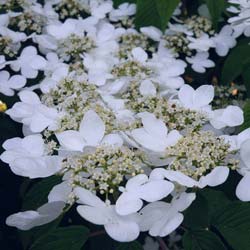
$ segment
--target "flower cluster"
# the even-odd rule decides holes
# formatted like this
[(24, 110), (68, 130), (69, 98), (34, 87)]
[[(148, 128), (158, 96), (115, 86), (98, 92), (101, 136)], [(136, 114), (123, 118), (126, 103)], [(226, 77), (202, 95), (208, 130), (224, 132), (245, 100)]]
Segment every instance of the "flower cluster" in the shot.
[[(208, 186), (213, 187), (226, 182), (230, 170), (239, 172), (243, 177), (237, 188), (236, 193), (241, 200), (250, 201), (250, 193), (245, 191), (250, 182), (250, 128), (237, 135), (231, 135), (234, 128), (242, 124), (244, 120), (241, 108), (235, 105), (223, 105), (216, 102), (214, 87), (210, 85), (203, 85), (195, 89), (185, 83), (183, 75), (189, 62), (195, 72), (202, 73), (215, 64), (209, 58), (209, 51), (214, 49), (219, 56), (225, 56), (236, 43), (235, 25), (225, 25), (218, 34), (213, 30), (211, 21), (202, 15), (185, 18), (179, 15), (173, 18), (164, 33), (155, 27), (143, 27), (139, 31), (134, 28), (135, 4), (125, 3), (114, 9), (112, 1), (93, 0), (47, 1), (43, 5), (29, 0), (17, 1), (5, 0), (1, 8), (6, 12), (0, 15), (0, 69), (0, 93), (11, 96), (18, 90), (19, 101), (5, 112), (14, 120), (22, 124), (24, 137), (8, 139), (3, 145), (4, 151), (0, 157), (3, 162), (7, 163), (15, 174), (31, 178), (43, 178), (55, 175), (61, 176), (62, 182), (54, 187), (49, 194), (47, 203), (36, 211), (27, 211), (14, 214), (7, 218), (7, 224), (25, 230), (50, 222), (59, 216), (67, 207), (77, 203), (77, 211), (86, 221), (103, 226), (112, 239), (123, 242), (135, 240), (141, 232), (148, 231), (151, 236), (167, 236), (177, 229), (183, 220), (183, 212), (196, 199), (195, 190)], [(245, 12), (238, 8), (233, 10), (238, 13), (240, 19)], [(247, 34), (248, 21), (247, 17), (244, 21), (244, 30)], [(32, 86), (26, 87), (26, 80), (36, 82)], [(245, 1), (229, 1), (235, 3)]]

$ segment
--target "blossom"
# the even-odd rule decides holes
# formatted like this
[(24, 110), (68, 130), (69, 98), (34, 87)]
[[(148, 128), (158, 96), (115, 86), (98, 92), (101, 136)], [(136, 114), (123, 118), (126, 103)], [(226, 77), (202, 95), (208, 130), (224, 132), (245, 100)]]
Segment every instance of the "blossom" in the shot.
[(208, 59), (209, 55), (209, 53), (207, 52), (198, 52), (195, 56), (191, 57), (187, 57), (186, 59), (191, 65), (192, 63), (192, 69), (197, 72), (200, 73), (204, 73), (206, 72), (206, 68), (210, 68), (215, 66), (215, 64), (212, 60)]
[(121, 194), (116, 202), (116, 212), (121, 215), (126, 215), (137, 212), (143, 205), (143, 200), (150, 202), (154, 202), (162, 199), (172, 192), (174, 188), (173, 184), (167, 181), (162, 180), (158, 181), (158, 180), (154, 181), (153, 179), (151, 182), (145, 174), (140, 174), (128, 180), (125, 188), (120, 188)]
[(26, 82), (26, 78), (20, 75), (14, 75), (10, 77), (10, 74), (6, 71), (1, 71), (0, 74), (0, 92), (8, 96), (13, 96), (14, 94), (14, 90), (16, 90), (20, 89), (25, 86)]
[(171, 202), (172, 203), (168, 203), (161, 201), (157, 201), (147, 205), (139, 212), (140, 216), (139, 225), (141, 231), (149, 231), (150, 235), (155, 237), (157, 236), (164, 237), (168, 235), (174, 231), (183, 221), (184, 217), (182, 213), (185, 209), (189, 207), (196, 197), (194, 193), (182, 193), (179, 197), (175, 197)]
[(46, 66), (46, 60), (41, 56), (37, 54), (37, 52), (36, 48), (32, 46), (28, 46), (23, 49), (21, 54), (18, 58), (17, 60), (11, 62), (11, 67), (14, 71), (18, 71), (21, 70), (21, 73), (24, 77), (34, 79), (32, 78), (36, 78), (38, 74), (38, 71), (42, 69)]
[(117, 9), (114, 9), (110, 12), (109, 17), (111, 21), (118, 21), (130, 16), (134, 15), (136, 12), (136, 6), (135, 4), (123, 3), (124, 4), (120, 4)]
[(13, 107), (6, 112), (11, 118), (17, 120), (25, 125), (29, 126), (30, 130), (35, 133), (43, 131), (47, 127), (52, 130), (56, 128), (56, 122), (59, 117), (59, 113), (55, 109), (47, 107), (46, 105), (42, 104), (38, 96), (33, 91), (24, 90), (18, 94), (22, 102), (15, 103)]
[(181, 136), (177, 130), (173, 130), (169, 132), (168, 133), (168, 129), (164, 123), (164, 122), (159, 119), (158, 119), (152, 114), (146, 112), (138, 115), (142, 120), (143, 126), (142, 128), (135, 129), (131, 131), (131, 134), (134, 140), (142, 146), (147, 149), (152, 151), (161, 153), (165, 151), (167, 147), (168, 147), (175, 144), (181, 137)]
[(60, 216), (63, 211), (63, 209), (65, 205), (65, 203), (61, 201), (57, 201), (59, 202), (55, 202), (47, 203), (40, 207), (35, 211), (31, 210), (23, 212), (19, 212), (11, 215), (6, 219), (6, 224), (10, 226), (16, 227), (21, 230), (29, 230), (34, 227), (43, 225), (48, 223), (54, 220)]
[(75, 151), (83, 151), (84, 147), (91, 146), (95, 147), (101, 144), (122, 145), (122, 141), (120, 137), (115, 134), (110, 134), (105, 136), (105, 125), (99, 116), (98, 116), (94, 111), (90, 110), (85, 113), (80, 125), (79, 131), (69, 130), (56, 134), (58, 140), (61, 146), (65, 149)]
[(78, 187), (74, 190), (78, 199), (79, 197), (78, 203), (83, 204), (78, 206), (77, 209), (78, 213), (85, 219), (90, 222), (99, 225), (103, 225), (108, 235), (115, 240), (122, 242), (126, 242), (135, 240), (139, 235), (140, 230), (138, 225), (136, 221), (136, 214), (132, 214), (127, 216), (122, 216), (116, 213), (114, 205), (107, 204), (100, 199), (89, 191), (83, 188)]
[(185, 108), (193, 110), (209, 110), (210, 108), (209, 104), (211, 103), (214, 97), (214, 90), (213, 86), (209, 85), (203, 85), (198, 88), (195, 91), (191, 86), (187, 85), (183, 85), (180, 89), (178, 93), (178, 98), (180, 102)]
[(25, 176), (31, 178), (47, 177), (52, 175), (56, 173), (60, 170), (61, 166), (61, 162), (62, 158), (58, 156), (51, 156), (47, 155), (44, 142), (41, 135), (32, 135), (22, 138), (17, 137), (7, 140), (3, 145), (3, 147), (6, 151), (2, 153), (0, 157), (2, 161), (9, 164), (12, 171), (16, 174), (21, 176)]
[(190, 42), (188, 46), (190, 49), (194, 49), (198, 51), (201, 51), (206, 52), (211, 48), (215, 47), (215, 43), (214, 42), (208, 35), (204, 33), (201, 37), (197, 38), (189, 37), (187, 38), (191, 41)]

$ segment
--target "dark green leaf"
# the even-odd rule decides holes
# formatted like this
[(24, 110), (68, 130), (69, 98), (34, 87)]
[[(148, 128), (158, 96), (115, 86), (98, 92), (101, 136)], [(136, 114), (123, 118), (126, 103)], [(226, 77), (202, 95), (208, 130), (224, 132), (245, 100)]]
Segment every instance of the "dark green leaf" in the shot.
[(21, 207), (25, 210), (30, 209), (28, 210), (35, 209), (36, 209), (42, 205), (47, 202), (47, 198), (49, 193), (53, 187), (61, 182), (61, 178), (57, 176), (53, 176), (46, 178), (33, 185), (24, 197), (23, 202), (23, 206)]
[(86, 227), (82, 226), (68, 226), (70, 227), (58, 228), (52, 231), (46, 235), (40, 238), (31, 246), (30, 250), (80, 250), (88, 238), (89, 232), (89, 231)]
[(242, 75), (242, 74), (246, 68), (250, 67), (250, 56), (249, 58), (250, 51), (249, 40), (247, 39), (246, 41), (238, 44), (238, 46), (233, 49), (232, 50), (229, 54), (227, 58), (223, 67), (222, 72), (221, 80), (222, 84), (228, 84), (234, 80), (238, 77)]
[(210, 15), (211, 15), (212, 20), (214, 28), (217, 29), (219, 20), (226, 7), (226, 5), (225, 0), (206, 0), (206, 3), (208, 7)]
[(121, 243), (117, 246), (116, 250), (143, 250), (143, 248), (141, 244), (139, 242), (135, 241), (134, 242), (126, 243)]
[(171, 17), (175, 9), (178, 5), (180, 1), (181, 0), (170, 0), (172, 1), (166, 0), (138, 0), (137, 3), (137, 10), (135, 24), (136, 22), (136, 27), (138, 28), (146, 26), (155, 26), (159, 28), (164, 31), (165, 30), (169, 20)]
[(244, 122), (241, 127), (241, 129), (242, 131), (248, 128), (250, 128), (250, 100), (248, 100), (245, 105), (244, 108)]
[(192, 228), (204, 228), (208, 227), (209, 222), (208, 213), (208, 206), (207, 201), (201, 194), (197, 193), (197, 195), (196, 199), (192, 204), (184, 213), (184, 223), (185, 227)]
[(185, 250), (226, 250), (225, 246), (224, 245), (220, 239), (213, 233), (209, 231), (205, 230), (198, 230), (194, 231), (186, 232), (184, 236), (183, 237), (183, 245)]
[(249, 250), (250, 248), (250, 203), (234, 202), (227, 206), (222, 210), (216, 214), (212, 223), (229, 244), (235, 249), (240, 250)]

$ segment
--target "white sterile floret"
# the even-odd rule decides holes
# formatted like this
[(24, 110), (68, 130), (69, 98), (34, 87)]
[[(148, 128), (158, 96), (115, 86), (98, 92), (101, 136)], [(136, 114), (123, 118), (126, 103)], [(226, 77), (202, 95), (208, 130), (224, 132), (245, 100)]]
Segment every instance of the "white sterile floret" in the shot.
[(136, 11), (136, 4), (124, 3), (122, 4), (120, 4), (117, 9), (113, 9), (110, 13), (109, 15), (109, 19), (112, 21), (117, 21), (122, 20), (129, 17), (130, 16), (135, 15)]
[(156, 118), (153, 114), (146, 112), (145, 112), (138, 115), (142, 120), (143, 127), (141, 128), (135, 129), (131, 131), (131, 134), (134, 140), (146, 149), (150, 150), (155, 152), (162, 153), (167, 149), (167, 147), (174, 145), (182, 136), (180, 134), (177, 130), (173, 130), (169, 132), (168, 133), (168, 129), (162, 120)]
[(178, 92), (178, 98), (180, 102), (185, 108), (193, 110), (200, 110), (209, 111), (210, 109), (210, 104), (213, 100), (214, 96), (214, 87), (210, 85), (203, 85), (198, 88), (195, 91), (191, 86), (187, 85), (183, 85)]
[(231, 26), (227, 25), (221, 29), (220, 33), (215, 35), (212, 39), (215, 43), (215, 49), (218, 55), (221, 56), (226, 56), (231, 48), (233, 48), (236, 44), (237, 43), (235, 38), (233, 35), (233, 30)]
[(11, 215), (6, 219), (6, 223), (8, 226), (12, 226), (17, 228), (21, 230), (29, 230), (34, 227), (43, 225), (48, 223), (54, 220), (60, 216), (63, 211), (65, 204), (65, 203), (61, 201), (56, 201), (58, 202), (53, 202), (47, 203), (40, 207), (35, 211), (32, 210), (21, 212), (16, 213)]
[(26, 82), (26, 78), (20, 75), (16, 75), (10, 76), (10, 74), (6, 71), (1, 71), (0, 74), (0, 93), (2, 93), (5, 95), (9, 96), (13, 96), (15, 92), (14, 91), (14, 90), (18, 90), (25, 86)]
[(167, 236), (179, 227), (182, 222), (184, 218), (182, 212), (190, 206), (196, 197), (195, 193), (183, 193), (178, 197), (174, 197), (170, 204), (162, 201), (154, 202), (146, 206), (139, 212), (140, 216), (139, 222), (140, 230), (144, 232), (148, 230), (150, 235), (156, 237), (156, 236), (163, 237)]
[(229, 173), (229, 168), (224, 166), (216, 166), (211, 172), (206, 175), (201, 177), (198, 181), (186, 175), (179, 171), (170, 170), (162, 169), (164, 168), (159, 168), (155, 169), (151, 172), (150, 179), (155, 180), (159, 179), (158, 180), (166, 178), (167, 180), (178, 183), (179, 185), (191, 188), (192, 187), (204, 188), (204, 187), (208, 186), (213, 187), (219, 185), (223, 183), (227, 180)]
[(206, 34), (204, 33), (201, 37), (197, 38), (192, 37), (188, 37), (188, 38), (190, 42), (188, 46), (191, 49), (197, 50), (198, 52), (201, 51), (205, 52), (209, 50), (211, 48), (215, 47), (215, 45), (214, 41), (210, 38), (209, 38), (208, 34)]
[(38, 73), (38, 71), (44, 69), (44, 68), (46, 65), (46, 60), (41, 56), (37, 54), (37, 52), (36, 48), (32, 46), (28, 46), (23, 49), (21, 54), (17, 59), (17, 60), (11, 62), (10, 65), (13, 70), (17, 72), (18, 71), (20, 70), (22, 75), (27, 78), (31, 78), (32, 79), (37, 77)]
[(191, 66), (193, 70), (199, 73), (204, 73), (206, 72), (206, 68), (210, 68), (215, 66), (215, 64), (212, 60), (208, 59), (209, 57), (209, 53), (207, 52), (198, 52), (195, 56), (191, 57), (187, 57), (186, 60), (193, 66)]
[(19, 98), (20, 96), (21, 101), (14, 104), (12, 108), (6, 111), (9, 116), (16, 121), (23, 123), (25, 125), (29, 126), (30, 130), (35, 133), (43, 131), (46, 128), (53, 130), (57, 128), (57, 120), (59, 119), (60, 115), (56, 109), (47, 107), (47, 106), (42, 104), (37, 94), (31, 91), (25, 90), (19, 93)]
[(215, 128), (217, 129), (221, 129), (227, 127), (235, 127), (240, 125), (244, 122), (244, 118), (242, 109), (240, 107), (236, 106), (229, 105), (229, 106), (223, 109), (214, 110), (211, 114), (210, 121), (211, 125)]
[(116, 202), (116, 212), (121, 215), (126, 215), (134, 213), (141, 209), (143, 205), (143, 200), (150, 202), (154, 202), (162, 199), (170, 194), (174, 190), (174, 185), (170, 182), (162, 180), (151, 180), (144, 174), (140, 174), (128, 180), (125, 188), (120, 188), (121, 194)]
[(105, 125), (101, 118), (92, 110), (90, 110), (85, 113), (80, 125), (79, 131), (70, 130), (55, 134), (58, 140), (63, 149), (74, 151), (83, 151), (86, 146), (91, 146), (95, 147), (102, 144), (121, 146), (123, 142), (121, 138), (116, 134), (110, 134), (105, 136)]
[(24, 138), (20, 138), (18, 137), (10, 139), (4, 142), (3, 147), (6, 151), (2, 153), (0, 157), (2, 161), (9, 164), (10, 167), (13, 172), (18, 175), (33, 178), (47, 177), (52, 175), (58, 172), (61, 168), (61, 164), (62, 158), (56, 155), (51, 156), (46, 154), (46, 147), (43, 140), (41, 135), (31, 135)]
[(246, 139), (241, 145), (240, 152), (240, 167), (238, 171), (243, 177), (237, 186), (236, 191), (236, 195), (240, 200), (245, 201), (250, 201), (250, 187), (249, 189), (250, 181), (250, 139)]
[(77, 209), (78, 213), (86, 220), (94, 224), (103, 225), (108, 235), (112, 238), (117, 241), (123, 242), (127, 242), (135, 240), (139, 235), (140, 230), (138, 225), (136, 221), (137, 221), (137, 215), (133, 214), (126, 216), (122, 216), (116, 213), (114, 206), (103, 202), (102, 200), (89, 191), (83, 188), (75, 188), (76, 197), (80, 200), (77, 202), (84, 205), (78, 205)]

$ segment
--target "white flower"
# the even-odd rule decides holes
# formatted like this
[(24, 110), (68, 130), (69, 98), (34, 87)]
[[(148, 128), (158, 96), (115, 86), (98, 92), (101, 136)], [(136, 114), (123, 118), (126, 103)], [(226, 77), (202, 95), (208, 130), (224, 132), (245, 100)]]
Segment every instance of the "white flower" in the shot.
[(240, 153), (240, 168), (238, 171), (243, 177), (237, 186), (236, 191), (236, 196), (242, 201), (250, 201), (250, 156), (250, 139), (247, 139), (246, 141), (241, 144)]
[(186, 57), (186, 59), (191, 65), (192, 63), (192, 69), (197, 72), (200, 73), (204, 73), (206, 72), (206, 68), (210, 68), (215, 66), (215, 64), (212, 60), (208, 59), (209, 57), (209, 53), (207, 52), (197, 52), (197, 54), (195, 56), (191, 57)]
[(110, 134), (105, 136), (105, 124), (97, 114), (94, 111), (90, 110), (85, 113), (80, 125), (79, 131), (70, 130), (55, 134), (60, 144), (64, 149), (74, 151), (83, 151), (85, 146), (90, 146), (95, 147), (101, 144), (105, 144), (121, 146), (123, 142), (119, 136), (115, 134)]
[(242, 109), (237, 106), (234, 106), (230, 105), (224, 109), (222, 109), (214, 110), (211, 114), (210, 122), (213, 127), (217, 129), (221, 129), (228, 126), (229, 127), (233, 127), (241, 125), (244, 121), (244, 118)]
[(215, 45), (215, 49), (218, 55), (221, 56), (226, 56), (231, 48), (232, 48), (236, 45), (236, 41), (234, 37), (233, 36), (233, 30), (231, 26), (227, 25), (223, 27), (219, 34), (217, 34), (211, 39), (214, 41)]
[(10, 139), (4, 142), (3, 147), (6, 151), (2, 153), (0, 157), (2, 161), (9, 164), (10, 167), (13, 172), (18, 175), (33, 178), (47, 177), (53, 175), (61, 169), (61, 157), (57, 156), (50, 156), (46, 155), (45, 145), (41, 135), (30, 135), (22, 139), (18, 137)]
[(98, 19), (102, 19), (106, 17), (106, 13), (107, 14), (112, 11), (113, 7), (112, 6), (112, 1), (105, 1), (101, 2), (96, 0), (91, 0), (89, 4), (90, 4), (90, 9), (91, 15)]
[(6, 112), (11, 118), (24, 124), (25, 125), (29, 126), (30, 130), (35, 133), (43, 131), (47, 126), (50, 131), (56, 129), (57, 125), (56, 123), (60, 116), (56, 109), (47, 107), (47, 106), (42, 104), (38, 96), (33, 91), (24, 90), (19, 93), (19, 98), (20, 96), (21, 101), (14, 104), (12, 108), (6, 111)]
[(214, 97), (214, 87), (210, 85), (203, 85), (198, 88), (195, 91), (191, 86), (187, 85), (183, 85), (185, 86), (182, 86), (178, 93), (178, 98), (182, 106), (188, 109), (195, 110), (208, 110), (210, 109), (210, 105), (209, 105), (212, 101)]
[(38, 71), (43, 69), (46, 65), (46, 61), (43, 57), (38, 55), (37, 52), (36, 48), (32, 46), (28, 46), (23, 49), (21, 54), (16, 61), (12, 61), (10, 65), (11, 65), (11, 67), (14, 71), (18, 71), (21, 70), (21, 73), (24, 77), (29, 78), (36, 78), (38, 74)]
[(1, 71), (0, 74), (0, 92), (8, 96), (13, 96), (14, 94), (14, 90), (16, 90), (20, 89), (25, 86), (26, 82), (26, 78), (20, 75), (14, 75), (10, 77), (10, 74), (6, 71)]
[(116, 212), (121, 215), (126, 215), (134, 213), (141, 209), (143, 205), (143, 200), (150, 202), (154, 202), (162, 199), (170, 194), (174, 190), (174, 185), (170, 182), (162, 180), (151, 180), (144, 174), (140, 174), (128, 180), (126, 184), (126, 188), (120, 188), (121, 194), (116, 202)]
[(134, 140), (146, 149), (156, 152), (161, 153), (165, 151), (167, 147), (174, 145), (181, 137), (181, 136), (177, 130), (173, 130), (169, 132), (168, 133), (168, 129), (162, 120), (156, 118), (153, 114), (146, 112), (145, 112), (138, 115), (142, 120), (143, 127), (141, 128), (135, 129), (131, 131), (131, 134)]
[(127, 242), (135, 240), (139, 235), (139, 227), (136, 221), (136, 213), (128, 216), (121, 216), (117, 214), (113, 205), (106, 204), (99, 198), (86, 189), (80, 188), (79, 187), (75, 189), (75, 195), (79, 198), (78, 203), (84, 204), (77, 207), (77, 211), (83, 218), (92, 223), (99, 225), (103, 225), (108, 235), (115, 240), (122, 242)]
[(197, 50), (198, 51), (205, 52), (209, 50), (211, 48), (215, 47), (215, 43), (214, 42), (208, 35), (204, 33), (201, 37), (197, 38), (189, 37), (188, 38), (190, 42), (188, 46), (191, 49)]
[(189, 187), (189, 188), (194, 187), (203, 188), (207, 186), (213, 187), (221, 184), (225, 182), (228, 177), (229, 173), (229, 171), (228, 167), (222, 166), (217, 166), (217, 167), (213, 169), (210, 173), (204, 176), (203, 176), (197, 181), (179, 171), (170, 170), (166, 170), (162, 168), (158, 168), (153, 170), (150, 175), (150, 179), (155, 180), (163, 179), (165, 178), (172, 182), (175, 182), (182, 186)]
[(160, 42), (159, 41), (161, 40), (162, 35), (163, 35), (161, 30), (153, 26), (147, 26), (149, 27), (144, 27), (140, 28), (140, 31), (154, 41)]
[(5, 56), (1, 55), (0, 56), (0, 69), (4, 68), (6, 64)]
[(0, 35), (5, 36), (11, 39), (12, 43), (16, 44), (17, 43), (25, 41), (27, 39), (27, 35), (26, 37), (25, 33), (12, 31), (12, 30), (5, 27), (0, 27)]
[(135, 4), (123, 3), (118, 6), (118, 9), (114, 9), (110, 12), (109, 17), (111, 21), (118, 21), (126, 18), (135, 14), (136, 12), (136, 6)]
[(149, 231), (150, 235), (155, 237), (157, 236), (164, 237), (168, 235), (174, 231), (182, 222), (184, 218), (182, 212), (192, 204), (196, 197), (194, 193), (181, 193), (180, 197), (176, 197), (169, 203), (158, 201), (150, 204), (145, 207), (139, 212), (140, 216), (139, 225), (141, 231)]
[(63, 211), (65, 204), (64, 202), (58, 201), (60, 202), (55, 202), (47, 203), (40, 207), (35, 211), (31, 210), (23, 212), (16, 213), (9, 216), (6, 220), (6, 225), (16, 227), (21, 230), (29, 230), (34, 227), (43, 225), (48, 223), (56, 219)]

